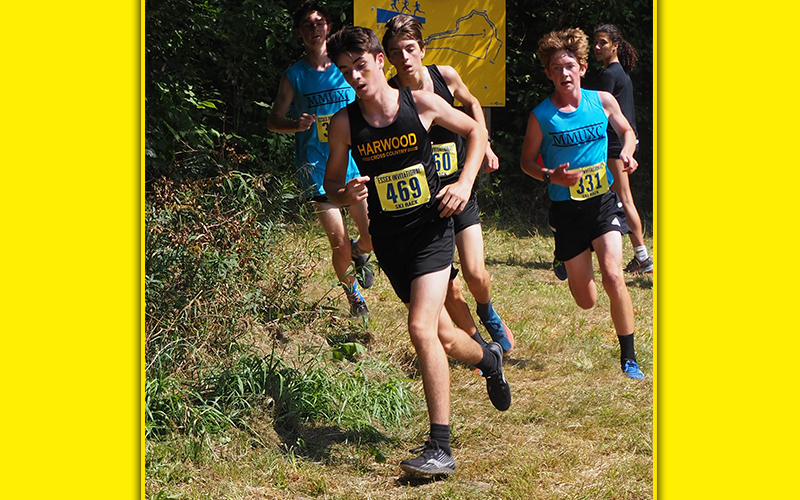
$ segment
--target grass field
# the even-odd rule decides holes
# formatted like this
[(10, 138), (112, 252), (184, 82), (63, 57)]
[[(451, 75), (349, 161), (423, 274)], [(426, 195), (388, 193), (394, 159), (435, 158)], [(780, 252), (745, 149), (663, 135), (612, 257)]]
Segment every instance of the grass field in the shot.
[[(393, 293), (387, 279), (378, 271), (374, 286), (364, 293), (371, 312), (368, 328), (347, 318), (347, 305), (328, 260), (327, 242), (315, 224), (296, 228), (284, 245), (310, 270), (304, 293), (309, 302), (319, 302), (323, 312), (292, 328), (260, 338), (264, 353), (276, 348), (285, 359), (301, 360), (304, 352), (343, 341), (356, 342), (366, 348), (331, 366), (349, 370), (358, 362), (394, 369), (408, 384), (411, 412), (390, 424), (365, 426), (370, 432), (358, 432), (329, 421), (277, 425), (271, 400), (254, 409), (248, 424), (217, 435), (201, 437), (172, 437), (146, 443), (146, 497), (153, 500), (172, 498), (225, 499), (548, 499), (644, 499), (653, 497), (653, 276), (626, 276), (635, 309), (637, 355), (646, 380), (634, 381), (622, 376), (619, 365), (619, 347), (610, 317), (608, 298), (599, 286), (598, 306), (586, 312), (574, 305), (566, 282), (558, 281), (551, 269), (553, 237), (484, 226), (487, 266), (491, 274), (495, 308), (516, 335), (516, 349), (505, 359), (505, 372), (514, 397), (509, 411), (497, 412), (487, 398), (484, 380), (458, 361), (451, 361), (451, 421), (456, 473), (447, 480), (419, 481), (403, 477), (398, 465), (427, 436), (428, 422), (413, 350), (406, 331), (406, 310)], [(625, 263), (633, 256), (629, 240), (625, 238)], [(331, 339), (332, 325), (347, 338)], [(259, 338), (259, 325), (251, 325), (251, 334)], [(395, 392), (380, 404), (391, 406)], [(465, 288), (465, 296), (474, 309), (474, 301)]]

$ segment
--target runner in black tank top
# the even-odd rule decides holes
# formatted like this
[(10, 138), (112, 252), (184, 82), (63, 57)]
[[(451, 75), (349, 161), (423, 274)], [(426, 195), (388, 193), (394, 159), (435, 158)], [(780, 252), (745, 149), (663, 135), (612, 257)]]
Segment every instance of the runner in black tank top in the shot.
[[(375, 33), (364, 27), (345, 27), (328, 39), (328, 54), (357, 93), (357, 103), (334, 115), (329, 126), (330, 153), (324, 186), (331, 200), (342, 206), (367, 199), (375, 254), (396, 292), (408, 309), (408, 332), (420, 365), (431, 431), (421, 455), (399, 464), (409, 474), (428, 476), (453, 474), (455, 466), (450, 444), (450, 380), (447, 353), (476, 367), (484, 373), (490, 400), (498, 410), (506, 410), (511, 404), (510, 389), (502, 371), (502, 347), (494, 342), (482, 348), (462, 332), (456, 332), (443, 306), (454, 249), (451, 214), (461, 211), (468, 200), (474, 178), (479, 170), (487, 138), (485, 130), (432, 93), (391, 89), (384, 76), (384, 55)], [(467, 138), (465, 176), (456, 183), (442, 188), (436, 173), (426, 127), (439, 123)], [(351, 151), (363, 175), (350, 181), (345, 180), (347, 151)]]
[[(444, 185), (455, 182), (459, 179), (465, 160), (465, 146), (463, 138), (459, 135), (438, 125), (434, 125), (429, 132), (435, 162), (437, 166), (437, 171)], [(455, 100), (444, 78), (436, 65), (428, 65), (426, 67), (433, 82), (434, 92), (441, 97), (453, 107)], [(400, 88), (400, 83), (397, 74), (389, 80), (389, 84), (395, 88)]]
[(428, 133), (420, 121), (416, 104), (409, 88), (405, 87), (398, 92), (399, 109), (395, 120), (386, 127), (371, 127), (364, 118), (358, 101), (348, 106), (352, 154), (362, 174), (371, 177), (366, 184), (368, 192), (367, 202), (370, 221), (370, 232), (376, 257), (399, 298), (406, 303), (410, 302), (412, 281), (416, 277), (451, 266), (454, 253), (454, 237), (451, 217), (441, 218), (436, 197), (441, 186), (433, 161)]
[(399, 111), (396, 120), (387, 127), (375, 128), (366, 123), (357, 101), (347, 107), (350, 122), (351, 152), (362, 174), (371, 178), (367, 185), (369, 193), (367, 200), (370, 223), (370, 233), (373, 237), (392, 235), (411, 230), (439, 219), (438, 202), (435, 197), (441, 186), (434, 163), (427, 131), (420, 121), (416, 105), (408, 87), (399, 91)]
[[(425, 47), (422, 35), (422, 25), (413, 17), (400, 14), (392, 18), (386, 25), (386, 32), (383, 39), (384, 48), (398, 73), (390, 81), (391, 85), (398, 87), (407, 85), (414, 89), (431, 91), (442, 97), (452, 108), (457, 98), (462, 105), (465, 113), (483, 127), (485, 119), (480, 103), (469, 91), (455, 69), (449, 66), (423, 65), (422, 61), (425, 56)], [(514, 348), (514, 335), (492, 305), (491, 277), (485, 265), (484, 244), (481, 229), (480, 210), (474, 189), (462, 212), (453, 215), (454, 229), (460, 262), (468, 288), (476, 301), (476, 312), (493, 340), (500, 343), (506, 353)], [(465, 163), (465, 149), (461, 137), (439, 127), (432, 127), (433, 152), (439, 175), (445, 186), (458, 182)], [(469, 306), (464, 298), (455, 268), (453, 268), (445, 305), (449, 314), (459, 329), (464, 331), (480, 344), (484, 343), (470, 312)], [(495, 171), (499, 166), (498, 159), (488, 143), (485, 147), (486, 172)]]
[[(594, 51), (598, 60), (603, 62), (604, 68), (599, 77), (597, 89), (611, 92), (618, 102), (622, 111), (637, 137), (632, 81), (627, 74), (635, 67), (638, 57), (636, 50), (622, 35), (618, 27), (612, 24), (603, 24), (596, 28), (594, 34)], [(630, 230), (629, 238), (634, 249), (634, 256), (624, 269), (627, 272), (642, 274), (653, 273), (654, 263), (645, 244), (643, 223), (635, 204), (628, 175), (623, 171), (623, 164), (619, 156), (622, 150), (622, 143), (616, 134), (609, 130), (608, 138), (608, 165), (615, 179), (612, 189), (618, 194), (623, 206)]]

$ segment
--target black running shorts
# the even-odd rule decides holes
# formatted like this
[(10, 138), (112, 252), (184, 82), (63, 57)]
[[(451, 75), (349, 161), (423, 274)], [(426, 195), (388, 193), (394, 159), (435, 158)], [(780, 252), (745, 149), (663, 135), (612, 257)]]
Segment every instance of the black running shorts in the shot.
[(555, 237), (555, 259), (562, 261), (567, 261), (575, 257), (588, 248), (593, 251), (591, 242), (595, 239), (610, 231), (618, 231), (623, 234), (630, 233), (623, 206), (617, 195), (612, 189), (602, 195), (585, 201), (576, 201), (572, 200), (552, 202), (549, 213), (550, 225)]
[(327, 203), (332, 203), (329, 198), (325, 195), (316, 195), (306, 200), (312, 203), (322, 204)]
[(411, 298), (411, 282), (416, 278), (422, 275), (438, 271), (452, 266), (455, 249), (455, 239), (453, 231), (452, 218), (439, 218), (412, 231), (398, 234), (387, 237), (372, 237), (373, 249), (382, 270), (388, 278), (397, 296), (405, 303), (409, 303)]
[[(622, 151), (622, 144), (618, 136), (612, 130), (608, 136), (608, 146), (607, 157), (610, 159), (619, 159)], [(634, 153), (635, 154), (638, 152), (639, 146), (638, 139)]]
[(454, 233), (457, 234), (468, 227), (481, 223), (480, 217), (480, 213), (475, 192), (473, 191), (465, 207), (461, 213), (452, 215), (454, 223)]

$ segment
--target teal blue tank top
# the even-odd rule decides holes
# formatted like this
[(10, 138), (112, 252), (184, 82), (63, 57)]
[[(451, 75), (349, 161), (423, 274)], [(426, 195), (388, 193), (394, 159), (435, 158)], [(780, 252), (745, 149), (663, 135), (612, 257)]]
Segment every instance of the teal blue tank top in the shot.
[[(295, 133), (295, 157), (301, 186), (308, 196), (325, 195), (323, 185), (325, 168), (329, 153), (327, 129), (333, 114), (355, 100), (355, 91), (346, 81), (338, 68), (332, 63), (326, 71), (318, 71), (311, 68), (303, 58), (287, 70), (285, 74), (295, 95), (290, 107), (290, 112), (293, 119), (298, 119), (302, 113), (316, 114), (316, 123), (308, 130)], [(348, 155), (347, 181), (359, 175), (358, 168), (350, 155)]]
[(608, 189), (613, 183), (613, 177), (606, 164), (604, 172), (590, 171), (590, 167), (607, 162), (607, 130), (608, 120), (597, 91), (581, 89), (581, 100), (576, 110), (572, 112), (561, 112), (554, 106), (549, 98), (538, 105), (533, 112), (539, 122), (543, 136), (540, 150), (545, 168), (554, 169), (565, 162), (570, 164), (569, 170), (585, 168), (587, 173), (572, 193), (570, 188), (550, 183), (548, 190), (549, 197), (554, 201), (577, 200), (585, 195)]

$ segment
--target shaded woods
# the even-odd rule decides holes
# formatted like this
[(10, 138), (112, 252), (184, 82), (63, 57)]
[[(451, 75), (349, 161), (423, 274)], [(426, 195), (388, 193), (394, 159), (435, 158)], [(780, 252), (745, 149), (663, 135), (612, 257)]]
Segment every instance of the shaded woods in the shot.
[[(294, 141), (291, 135), (269, 133), (265, 126), (282, 71), (302, 56), (302, 46), (291, 31), (291, 11), (299, 2), (264, 0), (227, 1), (157, 0), (146, 5), (146, 178), (149, 190), (154, 180), (164, 177), (178, 181), (212, 177), (234, 170), (256, 175), (267, 174), (285, 177), (288, 182), (293, 176)], [(578, 26), (591, 36), (593, 28), (602, 23), (616, 23), (641, 56), (632, 74), (640, 139), (639, 172), (632, 177), (638, 207), (644, 212), (652, 212), (653, 51), (651, 2), (639, 1), (580, 2), (571, 0), (506, 1), (507, 106), (491, 109), (493, 146), (501, 161), (501, 171), (480, 180), (481, 205), (487, 217), (502, 223), (504, 218), (531, 217), (531, 205), (539, 213), (547, 204), (535, 202), (541, 198), (541, 186), (524, 176), (517, 165), (529, 111), (552, 91), (552, 83), (544, 76), (542, 67), (535, 54), (539, 37), (553, 29)], [(326, 4), (337, 19), (333, 29), (353, 22), (352, 2), (332, 0)], [(588, 88), (603, 66), (590, 54), (590, 67), (584, 82)], [(541, 226), (540, 216), (532, 221)]]

